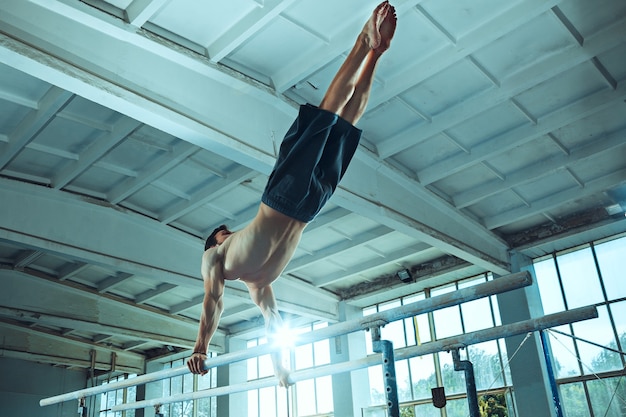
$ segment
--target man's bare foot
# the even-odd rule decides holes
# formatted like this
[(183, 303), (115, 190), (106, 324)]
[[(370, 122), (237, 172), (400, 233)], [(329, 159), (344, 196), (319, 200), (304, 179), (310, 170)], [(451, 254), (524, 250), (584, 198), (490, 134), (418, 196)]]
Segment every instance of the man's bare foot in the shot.
[(375, 49), (374, 47), (375, 52), (381, 54), (389, 48), (390, 44), (395, 32), (397, 21), (395, 10), (394, 6), (389, 6), (388, 11), (386, 15), (379, 28), (380, 40), (379, 44)]
[(391, 7), (388, 0), (385, 0), (376, 7), (370, 18), (365, 25), (362, 32), (365, 37), (365, 41), (372, 50), (378, 48), (381, 42), (381, 37), (380, 28), (386, 17)]

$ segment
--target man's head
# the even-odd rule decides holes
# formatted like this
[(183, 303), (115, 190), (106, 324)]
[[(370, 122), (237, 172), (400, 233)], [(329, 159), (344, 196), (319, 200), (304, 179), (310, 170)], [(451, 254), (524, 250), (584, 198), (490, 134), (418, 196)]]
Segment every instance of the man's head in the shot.
[(205, 251), (212, 247), (216, 246), (223, 241), (223, 237), (231, 234), (226, 225), (221, 225), (214, 229), (210, 236), (206, 239), (205, 246)]

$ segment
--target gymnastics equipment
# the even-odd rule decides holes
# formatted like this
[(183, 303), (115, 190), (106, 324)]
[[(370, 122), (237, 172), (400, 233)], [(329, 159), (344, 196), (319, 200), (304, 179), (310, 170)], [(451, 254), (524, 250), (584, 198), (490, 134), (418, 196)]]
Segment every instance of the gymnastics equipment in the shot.
[[(395, 361), (397, 361), (439, 352), (463, 348), (470, 345), (531, 332), (598, 317), (596, 306), (588, 306), (548, 315), (542, 317), (499, 326), (421, 344), (421, 345), (402, 348), (394, 350)], [(168, 397), (138, 401), (133, 403), (121, 404), (112, 407), (110, 411), (115, 412), (171, 403), (225, 395), (278, 385), (278, 380), (275, 376), (241, 383), (198, 391), (173, 395)], [(296, 382), (324, 376), (343, 373), (381, 364), (383, 355), (375, 354), (360, 359), (291, 372), (290, 381)]]

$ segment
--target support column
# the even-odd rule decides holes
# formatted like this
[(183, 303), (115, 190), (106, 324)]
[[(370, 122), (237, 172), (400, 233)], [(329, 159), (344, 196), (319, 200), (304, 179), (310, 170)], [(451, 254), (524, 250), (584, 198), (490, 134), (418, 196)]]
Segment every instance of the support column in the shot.
[(472, 362), (465, 360), (461, 360), (460, 357), (459, 348), (451, 349), (451, 353), (453, 358), (454, 371), (464, 371), (464, 373), (466, 384), (466, 391), (470, 417), (480, 417), (480, 414), (476, 387), (474, 370)]
[[(248, 411), (247, 406), (247, 392), (235, 393), (225, 396), (217, 396), (217, 417), (240, 416), (247, 415)], [(221, 366), (216, 369), (217, 373), (217, 386), (227, 386), (247, 381), (247, 361), (244, 360)], [(247, 349), (247, 342), (241, 339), (228, 337), (225, 338), (225, 348), (227, 352), (232, 352)]]
[[(530, 338), (517, 353), (510, 364), (510, 369), (513, 386), (513, 393), (518, 417), (534, 417), (538, 416), (555, 417), (546, 365), (542, 348), (540, 335), (535, 331)], [(528, 271), (533, 278), (533, 284), (527, 287), (497, 295), (498, 302), (502, 324), (509, 324), (515, 322), (543, 316), (543, 309), (541, 303), (538, 286), (531, 259), (519, 253), (512, 253), (511, 258), (512, 272)], [(518, 348), (526, 335), (521, 335), (504, 339), (509, 359)]]
[[(156, 398), (160, 398), (164, 396), (163, 389), (163, 383), (169, 383), (169, 380), (165, 380), (160, 380), (156, 381), (143, 385), (144, 389), (143, 396), (147, 399)], [(164, 369), (163, 363), (156, 361), (146, 361), (146, 373), (151, 373), (160, 371)], [(144, 417), (155, 417), (155, 411), (154, 407), (148, 407), (144, 409)]]
[[(144, 384), (145, 385), (140, 385), (136, 387), (136, 401), (140, 401), (146, 399), (146, 385)], [(135, 417), (146, 417), (144, 410), (145, 409), (139, 409), (135, 411)]]
[[(334, 416), (362, 417), (362, 408), (368, 407), (370, 402), (369, 381), (369, 376), (367, 368), (345, 373), (332, 375)], [(367, 356), (365, 338), (368, 334), (361, 331), (330, 339), (330, 353), (331, 363), (339, 363), (361, 358)], [(362, 309), (347, 305), (344, 301), (339, 303), (339, 316), (341, 321), (347, 321), (362, 318)]]
[(387, 411), (387, 415), (390, 417), (400, 417), (397, 383), (396, 380), (395, 365), (394, 350), (392, 342), (385, 340), (381, 340), (380, 331), (380, 327), (375, 327), (370, 329), (373, 351), (377, 353), (381, 353), (382, 359), (383, 380), (384, 382)]

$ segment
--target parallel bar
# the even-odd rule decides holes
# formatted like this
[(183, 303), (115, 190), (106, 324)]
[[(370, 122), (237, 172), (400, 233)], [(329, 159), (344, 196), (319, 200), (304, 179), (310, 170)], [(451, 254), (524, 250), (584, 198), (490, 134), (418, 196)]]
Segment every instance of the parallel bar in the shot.
[[(480, 284), (437, 296), (354, 320), (343, 322), (305, 334), (299, 335), (295, 342), (296, 346), (343, 335), (383, 325), (390, 322), (399, 320), (492, 295), (521, 288), (532, 284), (532, 279), (528, 271), (523, 271)], [(182, 366), (139, 376), (135, 378), (124, 380), (109, 384), (84, 389), (40, 400), (40, 406), (45, 406), (99, 394), (119, 389), (143, 384), (189, 373), (187, 366)], [(267, 344), (252, 348), (230, 353), (207, 359), (204, 364), (206, 369), (264, 355), (276, 350), (275, 346)]]
[[(535, 319), (531, 319), (511, 324), (494, 327), (419, 345), (395, 350), (394, 356), (397, 361), (467, 346), (484, 342), (531, 332), (598, 317), (596, 306), (589, 306), (549, 315)], [(174, 395), (169, 397), (147, 400), (113, 406), (110, 411), (114, 412), (142, 408), (170, 403), (224, 395), (268, 387), (277, 385), (279, 380), (275, 377), (268, 378), (199, 391)], [(356, 360), (322, 366), (293, 372), (289, 377), (293, 383), (323, 376), (347, 372), (380, 364), (382, 361), (380, 353)]]

